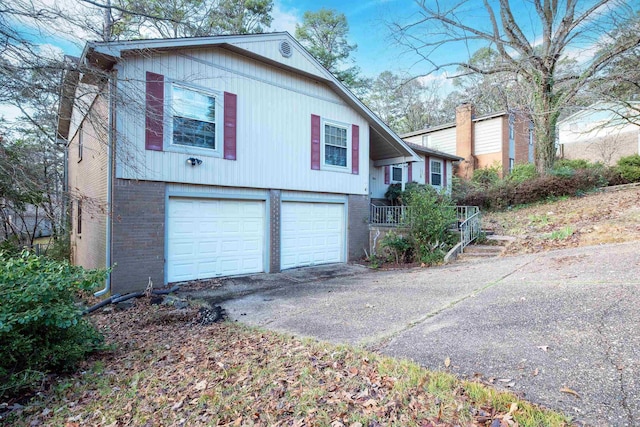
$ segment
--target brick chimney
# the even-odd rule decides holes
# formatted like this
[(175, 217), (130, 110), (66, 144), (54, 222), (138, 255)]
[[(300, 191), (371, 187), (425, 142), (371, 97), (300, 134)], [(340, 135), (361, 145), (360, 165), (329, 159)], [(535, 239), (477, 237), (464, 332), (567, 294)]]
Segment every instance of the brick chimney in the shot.
[(471, 178), (475, 169), (475, 158), (473, 154), (474, 150), (473, 119), (475, 112), (474, 104), (466, 103), (459, 105), (456, 109), (456, 154), (465, 159), (460, 162), (457, 174), (461, 177), (468, 179)]

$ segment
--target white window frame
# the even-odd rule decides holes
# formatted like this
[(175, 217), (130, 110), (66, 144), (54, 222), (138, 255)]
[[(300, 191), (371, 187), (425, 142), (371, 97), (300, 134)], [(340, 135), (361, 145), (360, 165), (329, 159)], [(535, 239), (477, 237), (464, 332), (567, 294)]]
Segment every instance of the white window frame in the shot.
[[(222, 157), (224, 142), (224, 125), (223, 121), (224, 115), (224, 96), (223, 92), (209, 89), (181, 81), (171, 79), (167, 79), (165, 84), (164, 129), (164, 146), (165, 151), (171, 151), (189, 154), (195, 154)], [(174, 121), (173, 100), (173, 86), (200, 93), (205, 96), (214, 98), (215, 106), (215, 149), (173, 143), (173, 125)]]
[[(351, 173), (352, 140), (351, 125), (333, 120), (323, 119), (321, 121), (321, 150), (320, 150), (322, 170), (326, 170)], [(340, 166), (328, 164), (326, 163), (325, 150), (325, 125), (346, 129), (346, 166)]]
[[(391, 175), (390, 178), (391, 183), (402, 183), (404, 178), (404, 167), (401, 165), (393, 165), (391, 166), (390, 175)], [(394, 169), (400, 169), (401, 173), (401, 179), (399, 180), (395, 180), (394, 177)]]
[[(444, 178), (444, 172), (443, 161), (438, 159), (430, 159), (429, 170), (429, 184), (433, 186), (434, 187), (440, 188), (443, 186)], [(434, 174), (439, 175), (440, 175), (440, 184), (436, 185), (432, 183), (432, 178)], [(440, 165), (440, 170), (438, 174), (434, 173), (434, 169), (433, 167), (434, 163), (436, 163)]]

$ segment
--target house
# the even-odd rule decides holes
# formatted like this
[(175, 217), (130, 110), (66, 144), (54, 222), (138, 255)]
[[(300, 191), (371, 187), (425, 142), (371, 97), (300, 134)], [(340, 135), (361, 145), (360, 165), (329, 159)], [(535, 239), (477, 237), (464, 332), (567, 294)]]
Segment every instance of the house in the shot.
[(457, 175), (466, 178), (471, 178), (474, 170), (488, 167), (499, 166), (503, 176), (509, 173), (515, 164), (530, 163), (534, 161), (534, 141), (533, 124), (528, 116), (518, 111), (501, 112), (476, 117), (474, 107), (470, 104), (463, 104), (456, 108), (456, 122), (405, 134), (401, 136), (406, 142), (460, 157), (464, 159), (457, 165)]
[(77, 63), (65, 76), (58, 125), (58, 137), (67, 144), (68, 191), (73, 200), (71, 208), (73, 263), (87, 267), (114, 266), (103, 293), (145, 289), (150, 279), (156, 287), (176, 282), (281, 270), (315, 264), (343, 262), (362, 257), (369, 243), (370, 171), (390, 165), (417, 162), (421, 158), (310, 55), (288, 32), (253, 35), (88, 43)]
[(606, 102), (595, 103), (562, 120), (558, 124), (558, 157), (568, 159), (583, 159), (608, 165), (613, 165), (622, 157), (640, 153), (640, 102), (634, 101), (621, 104)]
[(450, 193), (451, 189), (453, 165), (464, 159), (460, 157), (411, 143), (406, 143), (418, 156), (420, 161), (388, 165), (370, 168), (370, 198), (374, 204), (386, 204), (385, 195), (390, 185), (395, 184), (403, 185), (412, 182), (431, 185), (437, 190)]

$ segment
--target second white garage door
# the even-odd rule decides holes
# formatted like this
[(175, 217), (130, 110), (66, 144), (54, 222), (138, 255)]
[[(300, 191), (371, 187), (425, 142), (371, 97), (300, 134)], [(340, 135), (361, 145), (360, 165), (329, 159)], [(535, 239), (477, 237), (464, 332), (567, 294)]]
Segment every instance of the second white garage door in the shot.
[(282, 202), (281, 215), (281, 269), (345, 261), (345, 204), (334, 203)]
[(253, 273), (264, 271), (265, 201), (221, 200), (178, 198), (170, 198), (168, 207), (167, 278), (168, 282), (172, 282)]

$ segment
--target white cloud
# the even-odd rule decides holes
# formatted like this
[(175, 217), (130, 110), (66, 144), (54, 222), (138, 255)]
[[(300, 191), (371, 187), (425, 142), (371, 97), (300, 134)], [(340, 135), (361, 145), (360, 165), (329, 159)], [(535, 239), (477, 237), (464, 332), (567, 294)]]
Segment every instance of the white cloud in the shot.
[(272, 11), (272, 16), (273, 20), (270, 29), (273, 31), (286, 31), (293, 35), (295, 34), (295, 26), (301, 22), (301, 14), (299, 10), (294, 8), (286, 10), (280, 2), (276, 1)]

